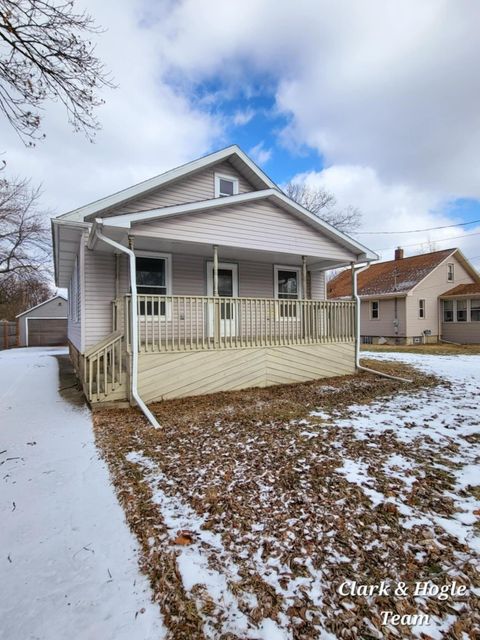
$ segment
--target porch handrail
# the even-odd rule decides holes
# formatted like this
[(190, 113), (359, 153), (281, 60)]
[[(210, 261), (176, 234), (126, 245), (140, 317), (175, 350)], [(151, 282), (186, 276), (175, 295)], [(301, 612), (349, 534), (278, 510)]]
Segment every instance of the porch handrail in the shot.
[[(355, 302), (302, 299), (196, 296), (138, 294), (138, 349), (142, 352), (185, 351), (253, 347), (269, 347), (287, 345), (355, 341)], [(125, 318), (129, 318), (130, 295), (125, 296)], [(127, 323), (126, 333), (127, 345), (130, 349), (130, 331)]]
[(85, 371), (85, 392), (89, 401), (106, 399), (109, 393), (115, 391), (119, 386), (123, 384), (124, 374), (124, 345), (123, 347), (124, 337), (122, 331), (114, 331), (101, 341), (93, 346), (84, 353)]

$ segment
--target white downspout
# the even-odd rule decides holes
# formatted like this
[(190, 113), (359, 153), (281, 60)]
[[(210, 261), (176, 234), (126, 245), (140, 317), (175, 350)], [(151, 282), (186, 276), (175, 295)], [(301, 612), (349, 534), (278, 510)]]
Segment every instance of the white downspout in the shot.
[(355, 333), (355, 363), (356, 369), (377, 375), (383, 377), (404, 382), (412, 382), (412, 380), (394, 376), (365, 367), (360, 364), (360, 331), (361, 309), (361, 301), (358, 295), (357, 278), (358, 274), (368, 268), (370, 264), (363, 265), (358, 268), (352, 263), (352, 296), (355, 300), (356, 304), (355, 314), (356, 312)]
[(131, 394), (139, 407), (152, 426), (156, 428), (160, 428), (159, 424), (138, 393), (137, 383), (138, 375), (138, 324), (137, 301), (136, 268), (135, 256), (134, 252), (130, 249), (105, 236), (99, 229), (102, 224), (102, 220), (96, 220), (95, 227), (95, 233), (98, 239), (126, 254), (129, 258), (130, 267), (129, 272), (130, 276), (131, 296), (131, 335), (132, 357)]

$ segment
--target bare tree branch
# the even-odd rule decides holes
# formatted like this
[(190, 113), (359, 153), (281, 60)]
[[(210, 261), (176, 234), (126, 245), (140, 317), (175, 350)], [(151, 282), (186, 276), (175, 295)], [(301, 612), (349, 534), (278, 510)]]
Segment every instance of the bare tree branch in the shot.
[(315, 215), (343, 232), (352, 232), (360, 226), (361, 220), (361, 213), (359, 209), (351, 206), (343, 208), (338, 208), (335, 195), (322, 188), (312, 188), (303, 183), (289, 182), (284, 189), (286, 195)]
[(73, 0), (0, 0), (0, 110), (26, 144), (32, 145), (34, 140), (44, 137), (40, 134), (41, 121), (40, 110), (47, 99), (59, 100), (65, 106), (69, 120), (75, 131), (83, 131), (91, 140), (100, 127), (93, 110), (104, 102), (97, 94), (102, 87), (114, 87), (103, 65), (95, 54), (95, 48), (87, 35), (100, 33), (89, 13), (75, 11)]

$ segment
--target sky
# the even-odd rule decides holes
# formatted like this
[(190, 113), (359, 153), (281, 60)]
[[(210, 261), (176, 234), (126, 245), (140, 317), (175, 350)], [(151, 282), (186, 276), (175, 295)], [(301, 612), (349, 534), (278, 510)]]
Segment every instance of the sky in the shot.
[[(339, 206), (357, 206), (362, 214), (362, 227), (352, 235), (386, 259), (392, 258), (395, 246), (404, 246), (406, 255), (458, 246), (480, 269), (480, 221), (480, 187), (480, 75), (477, 68), (480, 57), (480, 4), (469, 0), (338, 0), (334, 3), (321, 0), (151, 0), (76, 0), (77, 8), (86, 8), (105, 30), (97, 38), (97, 52), (109, 70), (117, 88), (103, 91), (104, 105), (96, 111), (102, 127), (93, 144), (71, 129), (61, 104), (47, 103), (43, 112), (44, 140), (27, 149), (6, 122), (0, 119), (0, 143), (9, 176), (27, 177), (43, 188), (42, 203), (49, 215), (58, 215), (215, 150), (237, 142), (279, 186), (293, 180), (329, 190), (336, 196)], [(449, 228), (413, 233), (441, 225)]]

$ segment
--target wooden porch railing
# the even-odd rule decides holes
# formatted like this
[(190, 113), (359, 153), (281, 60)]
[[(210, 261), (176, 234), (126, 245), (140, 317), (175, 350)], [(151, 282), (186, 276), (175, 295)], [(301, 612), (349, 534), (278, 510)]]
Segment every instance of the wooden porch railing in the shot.
[[(251, 347), (266, 347), (286, 345), (354, 341), (355, 336), (355, 303), (351, 301), (296, 300), (253, 298), (230, 298), (199, 296), (159, 296), (138, 294), (139, 351), (144, 352), (170, 352)], [(130, 348), (131, 336), (129, 323), (131, 298), (126, 295), (124, 316), (127, 348)]]
[(84, 367), (85, 383), (84, 390), (89, 401), (98, 401), (106, 399), (108, 395), (117, 389), (123, 383), (124, 375), (123, 331), (115, 331), (99, 343), (84, 353)]

